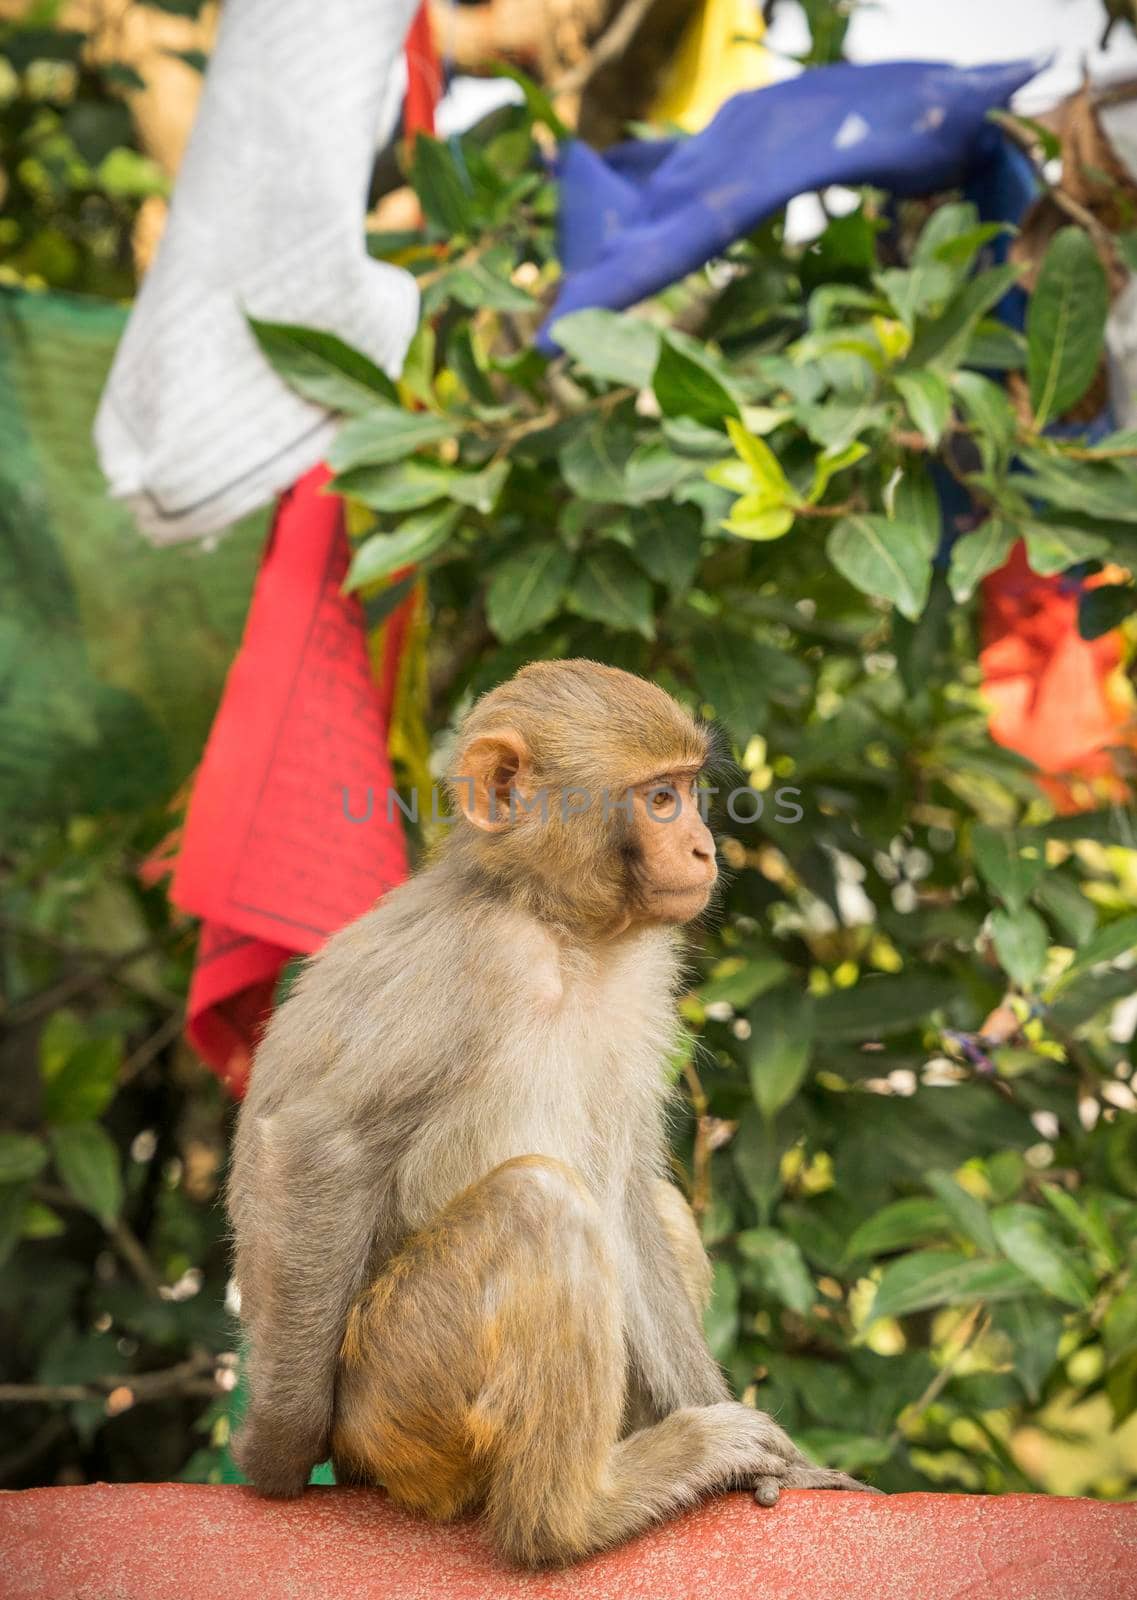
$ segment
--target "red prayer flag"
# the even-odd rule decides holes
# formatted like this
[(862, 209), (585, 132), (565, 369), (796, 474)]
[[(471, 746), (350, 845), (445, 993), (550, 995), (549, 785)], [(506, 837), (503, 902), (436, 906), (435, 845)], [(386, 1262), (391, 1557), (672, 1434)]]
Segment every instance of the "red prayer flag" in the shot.
[(401, 629), (388, 643), (380, 683), (372, 676), (362, 609), (356, 597), (341, 593), (349, 559), (341, 500), (321, 492), (329, 473), (320, 466), (282, 497), (254, 593), (244, 639), (230, 674), (193, 791), (170, 892), (173, 902), (204, 921), (187, 1011), (187, 1037), (236, 1093), (242, 1088), (257, 1030), (267, 1015), (280, 970), (292, 954), (314, 952), (332, 932), (361, 914), (407, 873), (405, 844), (397, 816), (386, 803), (393, 782), (386, 741), (386, 714), (393, 697)]

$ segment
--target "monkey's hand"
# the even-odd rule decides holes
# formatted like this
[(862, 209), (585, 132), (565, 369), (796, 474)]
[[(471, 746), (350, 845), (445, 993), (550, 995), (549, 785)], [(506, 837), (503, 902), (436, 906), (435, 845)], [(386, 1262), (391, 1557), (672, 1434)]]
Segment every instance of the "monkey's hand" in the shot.
[(251, 1414), (234, 1439), (231, 1452), (238, 1466), (259, 1493), (272, 1498), (297, 1498), (308, 1484), (312, 1468), (329, 1454), (327, 1439), (306, 1438), (287, 1429), (278, 1422), (265, 1424)]
[(733, 1483), (739, 1487), (752, 1487), (757, 1501), (764, 1506), (774, 1506), (782, 1489), (790, 1488), (834, 1489), (879, 1493), (838, 1470), (815, 1466), (797, 1447), (786, 1432), (768, 1415), (734, 1401), (708, 1408), (706, 1415), (715, 1418), (724, 1447), (724, 1459), (734, 1462)]
[(781, 1428), (763, 1413), (756, 1413), (764, 1427), (766, 1447), (776, 1459), (775, 1470), (759, 1473), (753, 1481), (755, 1499), (762, 1506), (769, 1507), (775, 1505), (783, 1488), (802, 1488), (848, 1490), (871, 1493), (883, 1492), (858, 1481), (840, 1470), (817, 1467), (804, 1455)]
[(775, 1475), (761, 1475), (754, 1482), (754, 1497), (758, 1504), (767, 1507), (775, 1505), (783, 1488), (805, 1488), (847, 1490), (869, 1493), (884, 1493), (879, 1489), (861, 1482), (838, 1470), (816, 1467), (802, 1455), (798, 1463), (787, 1463), (786, 1470)]

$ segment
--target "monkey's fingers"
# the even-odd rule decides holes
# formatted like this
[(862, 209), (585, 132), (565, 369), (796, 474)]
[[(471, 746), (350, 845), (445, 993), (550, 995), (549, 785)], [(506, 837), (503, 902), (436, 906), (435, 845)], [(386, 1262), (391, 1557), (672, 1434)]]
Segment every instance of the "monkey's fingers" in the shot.
[(754, 1481), (754, 1499), (760, 1505), (767, 1508), (775, 1506), (783, 1488), (805, 1488), (880, 1493), (884, 1492), (861, 1482), (838, 1470), (821, 1468), (802, 1462), (792, 1466), (779, 1476), (763, 1474)]
[(783, 1486), (806, 1488), (853, 1491), (878, 1494), (884, 1492), (854, 1478), (843, 1472), (833, 1469), (820, 1468), (807, 1465), (796, 1468), (787, 1478)]

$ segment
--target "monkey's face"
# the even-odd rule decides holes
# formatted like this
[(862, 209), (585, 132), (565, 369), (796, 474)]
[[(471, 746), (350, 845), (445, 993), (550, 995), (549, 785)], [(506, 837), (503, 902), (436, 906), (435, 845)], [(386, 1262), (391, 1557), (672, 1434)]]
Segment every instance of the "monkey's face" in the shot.
[(582, 934), (611, 935), (638, 924), (687, 922), (704, 911), (717, 875), (713, 840), (700, 809), (697, 779), (709, 753), (708, 733), (659, 687), (622, 671), (583, 661), (535, 663), (483, 698), (468, 717), (460, 737), (453, 793), (470, 827), (466, 837), (482, 871), (523, 904)]
[(634, 920), (682, 924), (699, 915), (706, 907), (717, 876), (714, 841), (701, 810), (696, 769), (662, 774), (631, 791), (631, 816), (629, 835), (635, 882)]

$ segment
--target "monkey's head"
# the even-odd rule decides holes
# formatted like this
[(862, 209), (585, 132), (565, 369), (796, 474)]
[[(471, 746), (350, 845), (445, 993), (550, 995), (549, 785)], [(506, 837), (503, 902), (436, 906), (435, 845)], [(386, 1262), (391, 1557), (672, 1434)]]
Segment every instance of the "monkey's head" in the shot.
[(716, 878), (715, 847), (698, 802), (697, 782), (710, 754), (710, 736), (664, 690), (626, 672), (583, 660), (533, 663), (476, 702), (460, 730), (452, 766), (451, 791), (461, 817), (454, 843), (482, 877), (543, 918), (580, 933), (613, 934), (647, 923), (684, 923), (704, 911)]

